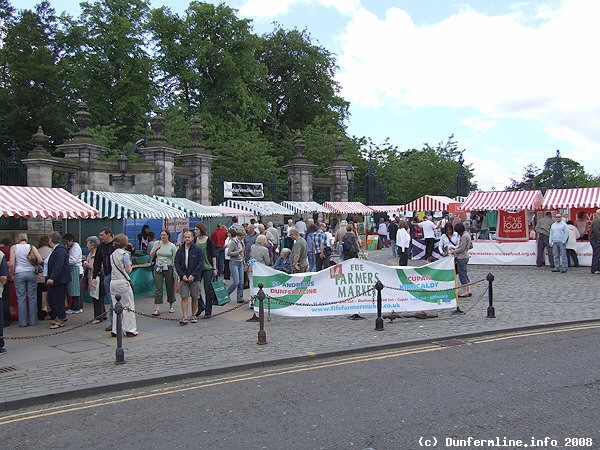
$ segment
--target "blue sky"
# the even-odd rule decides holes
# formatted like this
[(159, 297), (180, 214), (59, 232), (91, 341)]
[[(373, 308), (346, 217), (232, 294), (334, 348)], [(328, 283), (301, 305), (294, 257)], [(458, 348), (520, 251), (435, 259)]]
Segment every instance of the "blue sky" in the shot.
[[(468, 164), (473, 164), (479, 188), (502, 190), (511, 178), (520, 179), (526, 165), (532, 163), (539, 167), (560, 148), (561, 155), (579, 161), (588, 173), (600, 175), (600, 65), (595, 61), (600, 34), (596, 21), (600, 14), (600, 1), (596, 0), (467, 0), (463, 1), (417, 0), (231, 0), (222, 2), (239, 10), (238, 16), (252, 19), (255, 33), (271, 32), (276, 21), (286, 28), (306, 28), (319, 43), (337, 55), (339, 69), (337, 77), (342, 86), (342, 96), (352, 103), (348, 130), (351, 135), (370, 136), (377, 144), (387, 138), (402, 150), (421, 147), (425, 142), (434, 145), (454, 134)], [(71, 0), (49, 0), (56, 10), (78, 15), (78, 2)], [(182, 14), (189, 2), (153, 0), (151, 6), (167, 5)], [(17, 7), (32, 7), (36, 1), (22, 0)]]

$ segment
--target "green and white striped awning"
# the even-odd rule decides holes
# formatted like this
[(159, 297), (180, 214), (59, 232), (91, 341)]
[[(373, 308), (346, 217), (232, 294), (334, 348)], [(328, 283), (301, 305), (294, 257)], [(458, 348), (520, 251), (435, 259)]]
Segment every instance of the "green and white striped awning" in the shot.
[(186, 212), (168, 205), (147, 195), (130, 193), (120, 193), (88, 190), (80, 194), (78, 198), (90, 205), (99, 211), (98, 218), (123, 219), (156, 219), (187, 218)]
[(224, 215), (216, 210), (185, 198), (165, 197), (154, 195), (153, 197), (157, 200), (177, 209), (185, 212), (191, 217), (219, 217)]
[(284, 201), (280, 203), (285, 207), (293, 211), (298, 214), (307, 213), (330, 213), (333, 212), (318, 203), (314, 201), (303, 202), (297, 201)]
[(249, 211), (258, 216), (281, 215), (294, 215), (293, 211), (277, 203), (270, 201), (255, 201), (247, 200), (243, 201), (233, 200), (227, 200), (220, 205), (245, 211)]

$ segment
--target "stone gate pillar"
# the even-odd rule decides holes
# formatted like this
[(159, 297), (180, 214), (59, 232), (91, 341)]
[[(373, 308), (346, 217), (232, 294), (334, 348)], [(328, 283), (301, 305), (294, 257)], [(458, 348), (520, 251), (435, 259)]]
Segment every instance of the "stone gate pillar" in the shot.
[(304, 157), (305, 143), (300, 132), (298, 132), (293, 142), (295, 153), (295, 157), (283, 168), (287, 169), (288, 181), (290, 187), (289, 198), (290, 201), (313, 201), (313, 177), (317, 166), (311, 163)]
[(138, 148), (138, 152), (142, 157), (143, 161), (150, 164), (154, 168), (151, 182), (151, 186), (147, 186), (146, 190), (150, 190), (152, 192), (142, 192), (150, 195), (154, 194), (162, 196), (173, 196), (174, 192), (174, 165), (175, 159), (181, 152), (171, 147), (167, 142), (162, 133), (165, 127), (165, 120), (160, 109), (155, 109), (155, 116), (150, 119), (151, 125), (154, 135), (149, 139), (145, 148)]
[(346, 174), (346, 170), (350, 164), (345, 158), (344, 154), (345, 152), (345, 146), (341, 136), (338, 136), (335, 148), (336, 156), (332, 163), (332, 165), (326, 169), (330, 176), (333, 182), (330, 195), (331, 200), (334, 201), (343, 202), (348, 201), (348, 183)]
[(181, 161), (183, 168), (189, 171), (187, 198), (200, 204), (207, 205), (211, 205), (212, 183), (211, 171), (213, 161), (217, 159), (202, 145), (203, 129), (199, 119), (194, 116), (190, 130), (192, 141), (191, 146), (183, 152), (183, 154), (177, 156), (177, 159)]
[(27, 166), (27, 181), (29, 186), (46, 187), (52, 187), (52, 178), (53, 170), (57, 163), (56, 159), (46, 150), (45, 146), (48, 142), (48, 136), (45, 135), (40, 125), (37, 132), (31, 137), (35, 145), (34, 149), (28, 153), (27, 158), (21, 161)]

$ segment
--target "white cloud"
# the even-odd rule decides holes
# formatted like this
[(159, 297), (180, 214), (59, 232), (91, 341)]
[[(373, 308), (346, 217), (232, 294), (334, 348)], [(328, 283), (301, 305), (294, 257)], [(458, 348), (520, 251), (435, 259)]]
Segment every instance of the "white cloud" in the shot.
[(307, 6), (322, 6), (334, 9), (339, 13), (346, 16), (354, 12), (360, 6), (360, 0), (247, 0), (238, 8), (241, 15), (252, 18), (268, 19), (272, 19), (287, 13), (294, 7), (298, 5)]
[[(535, 9), (518, 8), (512, 14), (488, 16), (465, 6), (455, 14), (437, 23), (417, 26), (406, 12), (398, 8), (390, 8), (382, 19), (362, 7), (355, 11), (341, 39), (342, 50), (338, 58), (340, 69), (338, 79), (343, 87), (342, 95), (355, 106), (375, 108), (379, 106), (473, 108), (484, 118), (467, 117), (462, 121), (466, 125), (483, 131), (501, 119), (526, 119), (538, 122), (558, 139), (588, 151), (587, 159), (600, 151), (600, 129), (597, 125), (600, 100), (600, 90), (597, 86), (600, 75), (600, 65), (595, 61), (596, 45), (600, 40), (600, 29), (595, 22), (600, 15), (600, 2), (596, 0), (565, 0), (557, 6), (557, 2), (537, 4)], [(577, 152), (578, 158), (587, 157), (583, 152)]]
[(461, 122), (461, 124), (466, 126), (475, 130), (488, 130), (494, 128), (497, 122), (495, 119), (490, 119), (482, 117), (465, 117)]

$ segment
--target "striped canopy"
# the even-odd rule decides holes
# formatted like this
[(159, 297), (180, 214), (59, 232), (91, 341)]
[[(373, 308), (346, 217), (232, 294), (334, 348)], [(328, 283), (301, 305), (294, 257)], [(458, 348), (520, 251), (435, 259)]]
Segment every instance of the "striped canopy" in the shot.
[(237, 209), (239, 210), (252, 212), (257, 216), (280, 215), (294, 215), (293, 211), (277, 203), (270, 201), (256, 201), (246, 200), (242, 201), (236, 200), (228, 200), (218, 205)]
[(192, 201), (186, 198), (165, 197), (154, 195), (153, 197), (157, 200), (177, 209), (181, 210), (191, 217), (216, 217), (224, 215), (215, 209), (214, 209)]
[(557, 189), (548, 189), (545, 194), (542, 205), (542, 209), (547, 210), (561, 208), (600, 208), (600, 188), (596, 187), (592, 188)]
[(168, 205), (147, 195), (130, 193), (119, 193), (89, 190), (80, 194), (79, 198), (99, 211), (99, 218), (124, 219), (154, 219), (187, 218), (186, 212)]
[(35, 217), (50, 218), (92, 218), (97, 216), (98, 211), (62, 188), (58, 188), (15, 186), (0, 186), (0, 211), (5, 216)]
[(535, 210), (540, 208), (544, 197), (538, 189), (533, 191), (505, 191), (475, 192), (470, 194), (462, 205), (461, 209), (465, 211), (480, 210), (517, 209), (522, 209)]
[(373, 210), (360, 202), (325, 202), (324, 206), (332, 212), (338, 214), (364, 214), (369, 215), (373, 214)]
[(326, 208), (318, 203), (314, 201), (304, 202), (284, 201), (280, 203), (285, 207), (291, 210), (296, 214), (309, 213), (330, 213), (331, 211)]
[(425, 195), (405, 205), (403, 211), (446, 211), (449, 209), (449, 205), (454, 203), (460, 203), (455, 200), (445, 196)]

